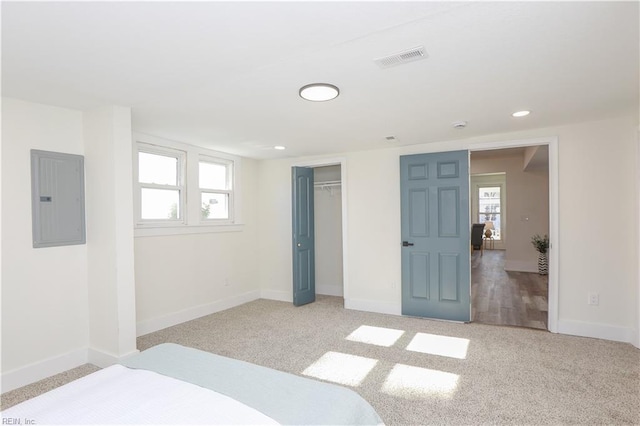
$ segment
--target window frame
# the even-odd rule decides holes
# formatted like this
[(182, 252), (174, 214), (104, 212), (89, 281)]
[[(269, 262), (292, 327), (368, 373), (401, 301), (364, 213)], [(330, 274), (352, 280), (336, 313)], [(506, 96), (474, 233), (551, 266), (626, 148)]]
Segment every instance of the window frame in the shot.
[[(155, 227), (184, 225), (186, 224), (188, 212), (186, 198), (186, 152), (178, 149), (140, 142), (136, 143), (136, 154), (134, 157), (134, 180), (136, 191), (135, 202), (136, 212), (135, 224), (140, 227), (151, 226)], [(182, 214), (176, 219), (146, 219), (142, 218), (142, 189), (153, 189), (178, 190), (179, 196), (179, 200), (178, 211)], [(176, 158), (177, 172), (177, 185), (170, 185), (147, 183), (140, 182), (139, 171), (140, 152), (155, 155), (159, 155), (167, 157)]]
[[(234, 191), (235, 187), (234, 180), (234, 161), (232, 160), (205, 154), (200, 154), (198, 157), (197, 167), (198, 173), (198, 200), (200, 204), (200, 208), (202, 208), (202, 193), (222, 194), (228, 196), (227, 204), (228, 210), (228, 217), (220, 219), (216, 218), (203, 218), (200, 213), (200, 222), (208, 224), (230, 224), (234, 223), (234, 200), (235, 196)], [(200, 187), (200, 177), (199, 173), (200, 167), (200, 163), (206, 163), (226, 166), (226, 173), (227, 189), (213, 189)]]
[[(224, 153), (188, 144), (165, 139), (141, 133), (134, 133), (132, 146), (133, 156), (133, 171), (132, 182), (134, 189), (134, 237), (211, 233), (228, 232), (239, 232), (243, 230), (241, 192), (242, 158), (232, 154)], [(141, 192), (139, 178), (139, 160), (138, 153), (140, 151), (165, 155), (177, 152), (182, 153), (182, 160), (180, 164), (183, 181), (182, 202), (182, 209), (183, 215), (181, 220), (170, 219), (164, 220), (141, 220)], [(218, 190), (201, 189), (199, 183), (199, 165), (201, 157), (207, 162), (229, 165), (228, 169), (230, 190), (229, 205), (229, 219), (202, 219), (201, 206), (202, 192), (222, 192)]]

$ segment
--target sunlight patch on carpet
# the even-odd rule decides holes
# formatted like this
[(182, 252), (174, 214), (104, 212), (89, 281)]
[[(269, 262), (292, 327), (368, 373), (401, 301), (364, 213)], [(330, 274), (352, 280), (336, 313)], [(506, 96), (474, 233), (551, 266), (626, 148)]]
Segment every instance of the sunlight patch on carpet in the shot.
[(347, 340), (381, 346), (386, 347), (391, 347), (406, 331), (400, 330), (362, 325), (348, 336), (346, 338)]
[(466, 359), (469, 342), (468, 339), (446, 336), (423, 333), (417, 333), (416, 335), (409, 344), (406, 349), (410, 351), (459, 359)]
[(303, 375), (321, 379), (340, 384), (352, 386), (359, 386), (378, 362), (378, 360), (364, 357), (336, 352), (326, 352), (323, 356), (302, 372)]
[(449, 398), (454, 394), (458, 384), (459, 376), (455, 374), (434, 370), (400, 364), (396, 364), (387, 377), (382, 387), (381, 391), (387, 394), (409, 399), (422, 399), (433, 397)]

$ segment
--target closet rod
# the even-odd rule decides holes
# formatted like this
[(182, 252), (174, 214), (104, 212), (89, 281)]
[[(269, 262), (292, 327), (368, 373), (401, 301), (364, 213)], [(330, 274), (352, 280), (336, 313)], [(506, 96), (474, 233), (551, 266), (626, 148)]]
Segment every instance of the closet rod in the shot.
[(315, 186), (323, 187), (334, 186), (339, 186), (341, 185), (341, 181), (338, 180), (336, 181), (315, 182), (314, 185)]

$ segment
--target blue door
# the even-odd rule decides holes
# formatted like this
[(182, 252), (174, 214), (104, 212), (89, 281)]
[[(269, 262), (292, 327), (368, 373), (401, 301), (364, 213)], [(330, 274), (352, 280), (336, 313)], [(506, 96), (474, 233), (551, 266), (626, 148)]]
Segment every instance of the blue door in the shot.
[(315, 301), (315, 261), (314, 238), (314, 215), (313, 168), (292, 167), (292, 214), (293, 236), (293, 302), (296, 307)]
[(407, 315), (457, 321), (470, 321), (470, 256), (468, 151), (400, 156), (401, 181), (402, 291), (402, 314)]

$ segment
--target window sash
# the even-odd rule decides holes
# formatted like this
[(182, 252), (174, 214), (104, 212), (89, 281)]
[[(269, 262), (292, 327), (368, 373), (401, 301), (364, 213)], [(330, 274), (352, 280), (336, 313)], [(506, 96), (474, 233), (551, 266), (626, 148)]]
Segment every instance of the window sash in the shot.
[[(200, 155), (198, 165), (198, 187), (203, 191), (232, 191), (234, 187), (233, 180), (233, 161), (220, 158), (211, 157), (211, 156)], [(223, 188), (218, 187), (214, 188), (201, 185), (200, 178), (200, 165), (202, 163), (221, 166), (225, 167), (225, 184)]]
[[(200, 191), (200, 197), (202, 213), (201, 216), (201, 221), (206, 222), (215, 222), (222, 223), (220, 222), (231, 223), (233, 220), (233, 192), (229, 190), (212, 190), (204, 189)], [(204, 217), (205, 204), (202, 200), (206, 194), (219, 195), (226, 197), (226, 207), (227, 217)]]
[[(187, 212), (185, 196), (185, 162), (186, 154), (184, 151), (147, 144), (142, 143), (138, 143), (135, 165), (135, 175), (137, 195), (137, 223), (141, 225), (147, 224), (162, 225), (173, 225), (186, 223)], [(176, 171), (177, 185), (163, 184), (140, 182), (139, 170), (140, 162), (140, 153), (145, 153), (173, 158), (176, 158)], [(174, 191), (178, 191), (178, 202), (176, 208), (178, 214), (178, 218), (172, 218), (168, 215), (167, 218), (143, 218), (143, 198), (142, 194), (144, 189)]]

